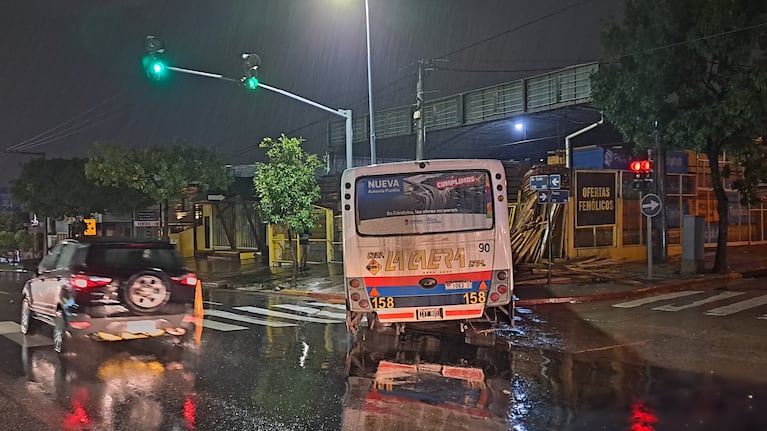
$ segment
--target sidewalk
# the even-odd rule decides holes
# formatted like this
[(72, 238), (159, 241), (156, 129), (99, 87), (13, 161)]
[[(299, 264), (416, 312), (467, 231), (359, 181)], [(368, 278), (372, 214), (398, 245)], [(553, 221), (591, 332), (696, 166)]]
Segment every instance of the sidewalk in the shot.
[[(728, 274), (713, 274), (709, 273), (686, 275), (679, 273), (680, 264), (679, 257), (669, 258), (667, 262), (653, 265), (653, 279), (647, 279), (647, 262), (628, 262), (619, 264), (626, 281), (597, 281), (572, 283), (559, 283), (515, 286), (514, 291), (517, 306), (583, 302), (612, 299), (628, 298), (662, 292), (695, 288), (714, 288), (726, 284), (727, 280), (745, 277), (767, 275), (767, 245), (733, 246), (728, 248)], [(292, 266), (270, 267), (259, 262), (242, 263), (221, 258), (187, 260), (187, 265), (200, 276), (204, 288), (232, 289), (308, 296), (327, 301), (344, 303), (343, 278), (343, 267), (341, 263), (321, 264), (310, 264), (307, 270), (298, 274), (296, 287), (290, 287)], [(714, 250), (707, 250), (705, 257), (705, 268), (708, 272), (713, 266)]]

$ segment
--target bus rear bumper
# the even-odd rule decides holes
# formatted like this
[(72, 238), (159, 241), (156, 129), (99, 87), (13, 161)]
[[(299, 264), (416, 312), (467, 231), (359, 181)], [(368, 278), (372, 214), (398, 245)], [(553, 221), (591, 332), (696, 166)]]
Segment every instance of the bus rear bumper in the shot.
[(378, 319), (381, 323), (414, 322), (428, 322), (454, 320), (477, 319), (483, 316), (484, 306), (472, 306), (444, 307), (435, 306), (437, 307), (423, 307), (403, 308), (387, 310), (377, 308), (376, 312)]

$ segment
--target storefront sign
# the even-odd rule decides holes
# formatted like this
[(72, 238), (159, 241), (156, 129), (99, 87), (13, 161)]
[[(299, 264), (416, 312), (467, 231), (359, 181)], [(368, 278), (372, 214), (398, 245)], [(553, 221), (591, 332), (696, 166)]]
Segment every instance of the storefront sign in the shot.
[(576, 172), (576, 227), (580, 227), (606, 225), (611, 225), (616, 223), (616, 172)]

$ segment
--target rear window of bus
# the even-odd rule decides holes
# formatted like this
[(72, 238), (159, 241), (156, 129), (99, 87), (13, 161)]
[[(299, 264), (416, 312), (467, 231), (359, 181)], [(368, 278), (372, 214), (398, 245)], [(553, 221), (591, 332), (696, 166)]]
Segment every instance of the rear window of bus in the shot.
[(454, 232), (492, 229), (494, 224), (492, 191), (489, 172), (482, 170), (456, 170), (452, 171), (406, 173), (360, 177), (356, 182), (356, 190), (357, 230), (360, 235), (395, 235)]

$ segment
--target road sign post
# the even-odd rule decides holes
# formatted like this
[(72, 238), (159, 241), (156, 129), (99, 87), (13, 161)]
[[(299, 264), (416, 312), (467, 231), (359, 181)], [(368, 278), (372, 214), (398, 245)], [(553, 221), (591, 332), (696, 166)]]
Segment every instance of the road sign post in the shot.
[(648, 267), (647, 272), (647, 278), (650, 279), (653, 277), (652, 270), (653, 263), (652, 246), (652, 219), (660, 213), (662, 209), (662, 202), (659, 196), (655, 194), (647, 194), (640, 200), (640, 210), (646, 217), (646, 242)]
[(538, 204), (546, 204), (548, 235), (548, 285), (551, 286), (552, 258), (553, 220), (553, 208), (551, 204), (555, 203), (562, 204), (568, 203), (569, 195), (569, 190), (561, 190), (561, 174), (551, 174), (549, 175), (535, 175), (530, 177), (530, 189), (537, 191)]

